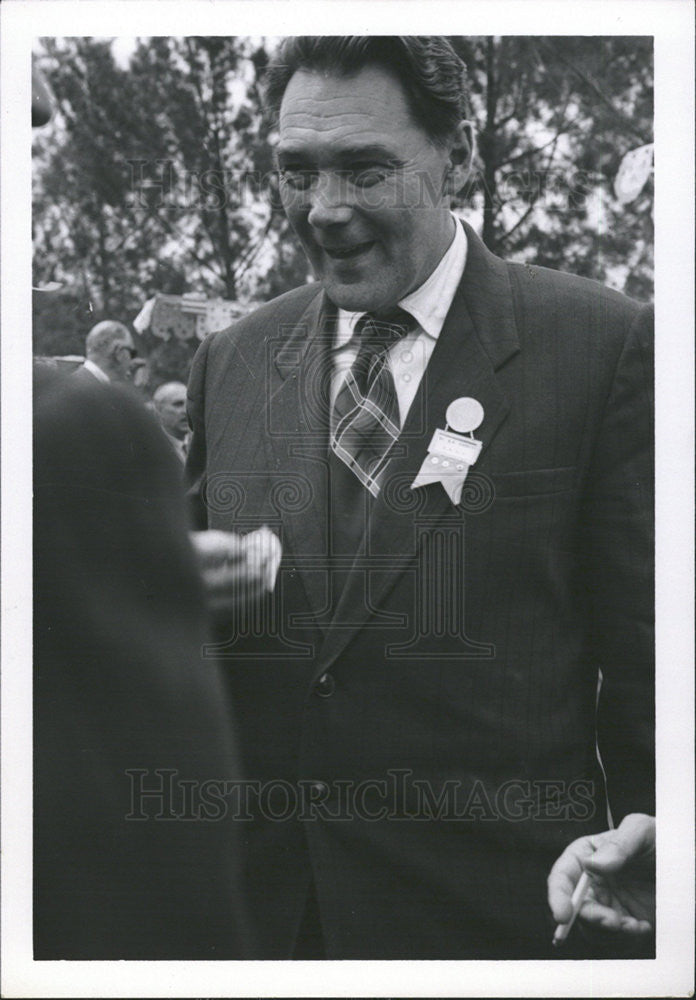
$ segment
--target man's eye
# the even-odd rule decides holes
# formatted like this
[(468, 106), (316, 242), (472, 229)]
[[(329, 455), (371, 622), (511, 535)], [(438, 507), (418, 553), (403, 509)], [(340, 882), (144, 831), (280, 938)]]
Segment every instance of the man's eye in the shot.
[(349, 179), (354, 186), (362, 188), (366, 188), (371, 187), (385, 180), (388, 171), (385, 167), (374, 165), (356, 167), (348, 172)]
[(294, 190), (307, 190), (312, 184), (317, 174), (310, 171), (285, 168), (280, 171), (281, 180)]

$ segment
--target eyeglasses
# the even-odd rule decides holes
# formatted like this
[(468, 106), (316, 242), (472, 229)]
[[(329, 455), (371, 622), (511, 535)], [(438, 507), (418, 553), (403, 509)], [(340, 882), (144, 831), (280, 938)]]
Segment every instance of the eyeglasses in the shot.
[(128, 351), (130, 356), (131, 360), (137, 357), (138, 353), (137, 349), (126, 344), (119, 344), (116, 349), (124, 349)]

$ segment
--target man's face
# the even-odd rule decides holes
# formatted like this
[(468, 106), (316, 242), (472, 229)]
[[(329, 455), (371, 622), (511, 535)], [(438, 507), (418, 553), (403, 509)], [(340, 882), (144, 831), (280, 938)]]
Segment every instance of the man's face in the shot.
[(163, 398), (159, 399), (156, 406), (159, 417), (165, 430), (174, 437), (181, 439), (185, 436), (188, 430), (188, 423), (186, 411), (186, 389), (183, 385), (169, 389)]
[(113, 345), (111, 352), (111, 360), (112, 376), (115, 380), (126, 381), (130, 378), (132, 360), (135, 355), (135, 350), (132, 338), (128, 336), (117, 342)]
[(348, 77), (332, 76), (301, 70), (292, 76), (281, 103), (278, 155), (283, 205), (319, 280), (334, 303), (350, 311), (378, 311), (390, 308), (431, 275), (452, 239), (453, 227), (443, 191), (450, 153), (433, 145), (424, 131), (413, 123), (401, 84), (389, 72), (371, 65)]

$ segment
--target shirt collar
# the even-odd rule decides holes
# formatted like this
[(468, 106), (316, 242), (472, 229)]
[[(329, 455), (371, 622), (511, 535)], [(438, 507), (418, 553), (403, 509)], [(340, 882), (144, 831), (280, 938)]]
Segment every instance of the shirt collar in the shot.
[(180, 439), (171, 434), (165, 429), (163, 428), (165, 434), (171, 443), (175, 450), (179, 453), (182, 458), (186, 458), (186, 439), (184, 438)]
[(84, 360), (84, 367), (89, 371), (101, 382), (107, 383), (110, 382), (110, 378), (102, 369), (89, 359)]
[[(412, 314), (426, 334), (434, 339), (438, 338), (465, 268), (467, 255), (467, 241), (465, 231), (458, 218), (452, 214), (455, 224), (455, 232), (453, 240), (435, 269), (422, 285), (399, 301), (397, 305)], [(339, 308), (335, 343), (337, 348), (345, 346), (352, 337), (356, 323), (366, 313), (362, 312), (350, 312)]]

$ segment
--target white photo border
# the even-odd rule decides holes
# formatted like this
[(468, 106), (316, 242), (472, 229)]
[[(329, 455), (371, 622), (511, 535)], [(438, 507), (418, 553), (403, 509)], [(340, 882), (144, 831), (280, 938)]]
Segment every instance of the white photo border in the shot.
[[(567, 4), (553, 0), (436, 0), (417, 5), (390, 0), (210, 0), (206, 4), (193, 0), (7, 0), (0, 11), (2, 22), (2, 532), (2, 995), (8, 997), (457, 996), (688, 996), (693, 988), (694, 903), (693, 802), (693, 441), (693, 120), (693, 26), (690, 0), (588, 0)], [(655, 141), (657, 470), (657, 701), (658, 883), (657, 957), (654, 961), (456, 962), (33, 962), (31, 940), (31, 204), (30, 53), (36, 36), (118, 36), (126, 25), (131, 36), (206, 34), (255, 35), (373, 33), (446, 34), (653, 35), (655, 43)]]

